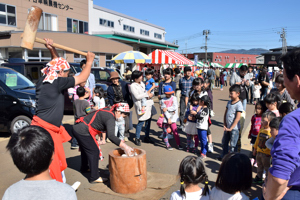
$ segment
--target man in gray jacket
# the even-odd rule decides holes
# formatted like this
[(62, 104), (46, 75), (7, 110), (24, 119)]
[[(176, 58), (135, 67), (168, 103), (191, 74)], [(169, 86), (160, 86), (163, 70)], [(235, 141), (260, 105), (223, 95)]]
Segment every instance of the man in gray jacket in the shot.
[(247, 67), (246, 65), (242, 65), (239, 69), (238, 72), (233, 72), (230, 79), (230, 85), (239, 84), (241, 88), (241, 92), (239, 97), (243, 105), (243, 108), (246, 113), (247, 97), (248, 89), (250, 85), (251, 78), (252, 78), (247, 71)]

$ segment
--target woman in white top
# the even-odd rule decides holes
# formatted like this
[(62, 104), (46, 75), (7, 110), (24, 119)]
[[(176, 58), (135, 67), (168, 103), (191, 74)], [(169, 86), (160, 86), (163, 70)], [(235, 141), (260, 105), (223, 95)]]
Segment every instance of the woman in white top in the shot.
[[(179, 168), (179, 173), (181, 184), (180, 190), (176, 191), (171, 194), (170, 200), (209, 200), (209, 199), (208, 176), (207, 176), (203, 162), (199, 157), (193, 156), (186, 156), (181, 162)], [(205, 185), (203, 189), (199, 187), (198, 183), (203, 183), (204, 181)]]
[[(130, 91), (132, 95), (132, 99), (137, 113), (138, 123), (136, 127), (136, 136), (135, 141), (134, 141), (137, 146), (141, 146), (140, 138), (140, 134), (142, 127), (145, 122), (145, 135), (144, 142), (147, 143), (155, 143), (150, 139), (149, 135), (152, 116), (156, 114), (157, 112), (154, 106), (154, 103), (152, 99), (153, 95), (150, 91), (146, 92), (145, 89), (145, 85), (142, 80), (143, 76), (143, 73), (139, 71), (136, 70), (132, 72), (131, 78), (133, 82), (130, 86)], [(139, 105), (142, 98), (148, 98), (146, 107), (145, 112), (143, 115), (138, 115)]]
[(252, 169), (250, 159), (246, 155), (238, 153), (230, 153), (225, 156), (220, 167), (217, 179), (214, 187), (211, 192), (210, 196), (210, 200), (249, 200), (249, 198), (242, 192), (251, 188), (252, 180)]

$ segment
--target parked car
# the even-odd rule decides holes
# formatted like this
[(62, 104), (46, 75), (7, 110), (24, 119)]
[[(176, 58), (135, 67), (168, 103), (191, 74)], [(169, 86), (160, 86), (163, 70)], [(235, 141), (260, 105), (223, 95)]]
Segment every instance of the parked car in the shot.
[[(16, 60), (9, 60), (13, 62), (2, 63), (1, 66), (11, 68), (27, 77), (30, 80), (35, 84), (42, 75), (40, 70), (47, 66), (45, 65), (49, 62), (26, 62), (22, 59), (18, 59)], [(67, 111), (73, 111), (73, 105), (71, 101), (68, 96), (67, 92), (65, 92), (65, 100), (64, 104), (65, 104), (64, 110)], [(69, 75), (75, 74), (82, 71), (79, 63), (69, 63), (71, 68), (71, 71)]]
[[(96, 67), (91, 69), (91, 73), (93, 73), (95, 77), (95, 81), (96, 83), (100, 83), (108, 85), (108, 86), (112, 84), (110, 80), (110, 73), (114, 71), (116, 71), (117, 70), (110, 68)], [(121, 80), (125, 80), (124, 79), (120, 74), (119, 72), (119, 76)]]
[(31, 124), (32, 117), (35, 113), (35, 107), (36, 103), (35, 98), (35, 85), (27, 78), (20, 73), (12, 69), (4, 67), (0, 67), (0, 131), (5, 132), (9, 131), (12, 133), (16, 133), (20, 129)]

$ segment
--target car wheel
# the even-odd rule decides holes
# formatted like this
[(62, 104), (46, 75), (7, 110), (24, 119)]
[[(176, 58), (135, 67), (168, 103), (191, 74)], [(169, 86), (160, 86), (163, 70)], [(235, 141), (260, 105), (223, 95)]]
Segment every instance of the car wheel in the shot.
[(18, 116), (13, 119), (11, 123), (10, 128), (11, 133), (17, 133), (18, 131), (19, 130), (25, 127), (30, 125), (31, 123), (31, 119), (26, 116), (21, 116), (23, 115), (19, 116)]

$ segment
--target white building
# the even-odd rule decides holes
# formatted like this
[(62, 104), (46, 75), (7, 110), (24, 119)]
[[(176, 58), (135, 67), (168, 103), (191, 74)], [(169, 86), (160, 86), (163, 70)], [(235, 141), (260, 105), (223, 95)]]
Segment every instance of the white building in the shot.
[(170, 43), (165, 40), (166, 32), (164, 28), (133, 17), (104, 8), (93, 4), (93, 0), (89, 0), (89, 34), (92, 35), (103, 37), (119, 41), (126, 44), (132, 46), (134, 50), (140, 51), (146, 54), (148, 54), (157, 49), (170, 50), (174, 50), (179, 49), (177, 45)]

